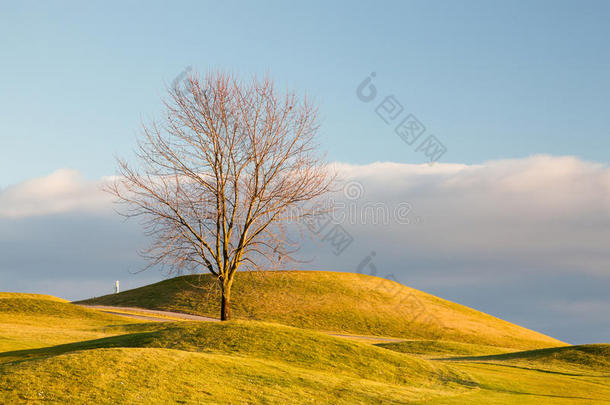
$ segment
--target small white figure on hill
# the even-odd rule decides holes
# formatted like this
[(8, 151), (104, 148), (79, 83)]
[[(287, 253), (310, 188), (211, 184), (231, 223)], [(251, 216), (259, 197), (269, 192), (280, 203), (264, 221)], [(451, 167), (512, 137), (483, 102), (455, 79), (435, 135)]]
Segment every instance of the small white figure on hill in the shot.
[(119, 282), (117, 279), (115, 283), (114, 293), (116, 294), (120, 292), (119, 283)]

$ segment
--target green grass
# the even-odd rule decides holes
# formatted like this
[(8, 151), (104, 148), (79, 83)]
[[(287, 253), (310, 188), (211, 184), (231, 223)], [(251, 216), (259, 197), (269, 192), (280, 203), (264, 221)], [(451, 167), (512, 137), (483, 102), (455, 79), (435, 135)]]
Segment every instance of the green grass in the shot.
[(40, 294), (22, 293), (0, 292), (0, 299), (6, 299), (17, 298), (22, 299), (26, 298), (40, 300), (48, 300), (58, 302), (68, 303), (69, 301), (65, 300), (61, 298), (49, 295)]
[(386, 383), (353, 377), (340, 373), (326, 372), (291, 366), (286, 363), (216, 354), (187, 352), (168, 349), (123, 349), (118, 348), (82, 351), (0, 367), (0, 401), (13, 404), (39, 402), (65, 404), (81, 404), (85, 403), (106, 404), (126, 403), (131, 404), (149, 403), (154, 404), (184, 403), (227, 404), (250, 404), (254, 403), (285, 404), (302, 403), (319, 404), (408, 403), (413, 400), (430, 399), (443, 394), (454, 394), (456, 390)]
[(112, 334), (120, 333), (120, 330), (113, 331), (112, 325), (120, 326), (136, 322), (124, 318), (76, 306), (58, 298), (33, 294), (0, 293), (0, 352), (4, 351), (33, 348), (102, 337)]
[(610, 403), (610, 345), (606, 344), (585, 345), (553, 348), (485, 356), (456, 357), (444, 362), (466, 373), (476, 380), (479, 390), (466, 393), (460, 397), (445, 398), (441, 401), (433, 399), (425, 403), (440, 404), (487, 403), (500, 404), (595, 404)]
[[(178, 403), (201, 404), (297, 404), (435, 404), (439, 405), (502, 404), (564, 404), (585, 405), (610, 403), (610, 345), (571, 346), (467, 308), (405, 287), (434, 316), (444, 320), (432, 336), (430, 330), (416, 331), (414, 319), (393, 328), (388, 320), (400, 321), (383, 301), (392, 300), (383, 287), (373, 288), (378, 279), (363, 276), (317, 273), (316, 282), (300, 272), (291, 274), (265, 273), (257, 281), (259, 302), (250, 287), (241, 286), (246, 295), (236, 302), (236, 313), (246, 319), (223, 322), (143, 322), (73, 305), (56, 297), (0, 293), (0, 403), (101, 404)], [(100, 299), (102, 304), (143, 307), (212, 315), (214, 303), (203, 300), (204, 292), (191, 287), (178, 291), (187, 281), (182, 278)], [(417, 337), (398, 343), (367, 343), (323, 334), (329, 330), (375, 335)], [(518, 351), (515, 346), (553, 345), (557, 347)], [(319, 318), (334, 306), (338, 309), (329, 321)], [(266, 317), (279, 323), (251, 320)], [(422, 317), (419, 324), (428, 326)]]
[(464, 361), (471, 361), (510, 365), (533, 369), (547, 370), (557, 372), (598, 375), (603, 374), (610, 378), (610, 344), (591, 344), (587, 345), (582, 345), (534, 350), (530, 351), (516, 352), (497, 355), (493, 355), (472, 357), (463, 357), (458, 359)]
[(183, 351), (222, 354), (230, 353), (237, 356), (250, 357), (289, 364), (294, 366), (325, 371), (334, 371), (372, 380), (403, 384), (433, 384), (435, 380), (442, 380), (446, 382), (465, 380), (463, 376), (455, 375), (443, 365), (433, 365), (426, 361), (373, 346), (328, 336), (318, 333), (284, 326), (251, 321), (233, 321), (224, 323), (203, 323), (195, 322), (165, 323), (140, 325), (143, 331), (99, 339), (36, 349), (0, 353), (0, 363), (15, 362), (40, 358), (82, 350), (123, 347), (154, 348), (174, 349)]
[[(166, 392), (159, 388), (170, 386), (176, 379), (184, 384), (200, 384), (204, 379), (197, 375), (204, 369), (207, 383), (211, 375), (236, 375), (224, 384), (245, 386), (236, 392), (216, 387), (212, 402), (242, 401), (257, 393), (291, 399), (301, 390), (314, 403), (324, 397), (333, 403), (350, 403), (355, 398), (377, 402), (389, 395), (396, 400), (431, 398), (440, 395), (457, 394), (473, 388), (467, 375), (442, 364), (436, 364), (373, 346), (290, 327), (251, 321), (232, 321), (225, 323), (204, 323), (194, 322), (138, 324), (131, 333), (110, 337), (43, 348), (0, 353), (0, 402), (39, 399), (61, 402), (95, 401), (101, 398), (121, 399), (120, 380), (144, 385), (139, 394), (165, 401), (176, 395), (176, 388)], [(91, 382), (87, 379), (106, 369), (112, 370), (109, 376), (102, 372), (102, 382)], [(197, 395), (197, 399), (206, 399), (197, 385), (187, 397)], [(123, 356), (126, 361), (110, 366), (109, 361), (117, 363), (118, 358), (109, 360), (103, 356)], [(181, 357), (184, 369), (174, 361), (168, 362), (167, 357)], [(75, 395), (72, 381), (76, 375), (80, 380)], [(150, 374), (163, 383), (152, 386)], [(264, 382), (267, 387), (253, 385), (254, 381)], [(35, 387), (44, 387), (42, 395)], [(345, 385), (359, 388), (346, 390)], [(324, 394), (314, 396), (318, 389)], [(91, 387), (97, 387), (98, 392), (91, 391)], [(186, 393), (190, 387), (181, 387)], [(144, 367), (145, 375), (138, 369)]]
[(541, 371), (498, 364), (464, 363), (447, 363), (471, 376), (477, 383), (478, 389), (461, 395), (419, 401), (415, 403), (423, 404), (446, 405), (490, 404), (499, 405), (539, 405), (543, 404), (556, 405), (579, 405), (608, 404), (610, 400), (610, 379), (606, 377), (595, 377), (584, 375), (567, 375), (561, 372), (555, 372)]
[[(238, 274), (233, 288), (233, 314), (234, 318), (267, 321), (302, 328), (317, 330), (427, 340), (441, 340), (518, 349), (533, 349), (563, 345), (560, 341), (469, 308), (402, 285), (389, 280), (359, 274), (309, 271), (292, 271), (288, 272), (251, 272)], [(211, 276), (204, 275), (179, 277), (136, 289), (83, 301), (87, 304), (126, 306), (173, 311), (206, 316), (218, 316), (219, 310), (218, 292)]]
[(466, 343), (436, 340), (410, 340), (406, 341), (393, 343), (377, 343), (376, 346), (403, 353), (420, 356), (428, 358), (452, 356), (462, 356), (485, 355), (497, 354), (510, 352), (514, 352), (514, 349)]

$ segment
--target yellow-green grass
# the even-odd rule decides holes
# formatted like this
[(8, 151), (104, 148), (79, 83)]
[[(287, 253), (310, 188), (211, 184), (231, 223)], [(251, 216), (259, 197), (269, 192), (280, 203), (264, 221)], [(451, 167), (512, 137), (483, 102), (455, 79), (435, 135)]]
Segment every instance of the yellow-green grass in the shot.
[(39, 402), (69, 404), (93, 403), (98, 404), (169, 404), (173, 403), (238, 404), (264, 403), (271, 404), (353, 404), (408, 403), (413, 400), (431, 399), (436, 396), (456, 394), (456, 389), (444, 385), (432, 386), (402, 385), (351, 377), (346, 374), (297, 367), (281, 362), (218, 354), (187, 352), (169, 349), (114, 348), (82, 351), (0, 367), (0, 401), (13, 404)]
[(47, 300), (66, 303), (70, 301), (61, 298), (49, 295), (44, 294), (24, 293), (0, 292), (0, 299), (15, 298), (27, 298), (41, 300)]
[(600, 379), (575, 377), (485, 364), (457, 364), (477, 380), (477, 386), (471, 389), (457, 390), (444, 386), (419, 386), (394, 384), (351, 377), (345, 374), (298, 367), (285, 363), (255, 358), (209, 353), (187, 352), (169, 349), (114, 348), (79, 351), (0, 367), (0, 401), (11, 404), (40, 402), (70, 404), (94, 403), (98, 404), (175, 403), (237, 404), (256, 403), (279, 404), (378, 404), (383, 403), (400, 404), (404, 403), (458, 405), (484, 404), (505, 405), (536, 404), (607, 404), (610, 393), (608, 382)]
[[(564, 345), (560, 341), (472, 309), (399, 284), (389, 280), (360, 274), (311, 271), (286, 271), (282, 272), (250, 272), (238, 274), (233, 288), (232, 309), (234, 318), (262, 320), (303, 328), (327, 331), (428, 340), (444, 340), (517, 349), (532, 349)], [(208, 316), (218, 316), (219, 310), (218, 292), (210, 275), (178, 277), (136, 289), (83, 301), (81, 303), (120, 306), (134, 306)]]
[(285, 326), (254, 321), (232, 321), (221, 323), (191, 322), (146, 324), (142, 326), (143, 331), (98, 339), (36, 349), (0, 353), (0, 363), (15, 362), (56, 355), (80, 350), (125, 347), (174, 349), (183, 351), (225, 354), (283, 362), (295, 366), (328, 371), (342, 372), (356, 377), (401, 384), (431, 384), (440, 379), (447, 382), (466, 380), (463, 376), (454, 375), (448, 368), (441, 364), (435, 365), (427, 361), (362, 343), (353, 342), (310, 331)]
[(551, 348), (484, 356), (454, 358), (453, 360), (467, 361), (472, 362), (481, 362), (526, 368), (546, 371), (563, 372), (567, 374), (605, 376), (610, 378), (610, 344), (590, 344), (585, 345)]
[(120, 330), (114, 330), (108, 325), (125, 325), (136, 321), (76, 306), (56, 297), (28, 294), (0, 293), (0, 351), (34, 348), (88, 339), (98, 338), (112, 334), (120, 333)]
[(469, 374), (476, 381), (480, 390), (465, 393), (459, 397), (447, 398), (441, 401), (431, 400), (424, 403), (441, 404), (486, 403), (505, 404), (610, 404), (610, 344), (592, 344), (544, 349), (486, 356), (466, 357), (453, 358), (446, 363)]
[(420, 404), (449, 405), (491, 404), (496, 405), (571, 405), (576, 404), (581, 405), (610, 404), (610, 379), (606, 377), (567, 374), (560, 371), (543, 371), (502, 364), (493, 364), (461, 362), (448, 364), (469, 374), (477, 383), (478, 390), (469, 391), (457, 396), (450, 396), (414, 402)]
[[(212, 402), (244, 402), (256, 395), (289, 399), (291, 403), (309, 398), (310, 402), (317, 403), (325, 398), (334, 403), (377, 402), (388, 397), (398, 402), (444, 395), (454, 395), (473, 389), (474, 382), (466, 375), (442, 364), (436, 364), (373, 346), (349, 341), (291, 327), (252, 321), (234, 321), (225, 323), (188, 322), (147, 324), (137, 326), (148, 331), (44, 348), (0, 353), (0, 403), (7, 401), (42, 399), (61, 402), (95, 401), (100, 398), (122, 400), (121, 388), (135, 390), (149, 402), (153, 397), (159, 400), (184, 399), (175, 397), (180, 390), (188, 398)], [(89, 381), (96, 376), (96, 369), (102, 381)], [(230, 380), (214, 380), (219, 374)], [(161, 380), (162, 384), (152, 384), (155, 379)], [(167, 358), (183, 359), (178, 363)], [(162, 389), (174, 383), (173, 389)]]
[(429, 358), (434, 358), (452, 356), (473, 356), (488, 355), (514, 352), (514, 349), (483, 345), (437, 340), (408, 340), (401, 342), (381, 343), (377, 343), (376, 346), (403, 353)]
[[(0, 353), (0, 403), (104, 404), (127, 403), (191, 403), (228, 404), (264, 403), (273, 404), (299, 403), (368, 404), (392, 403), (441, 404), (507, 404), (610, 404), (609, 345), (570, 346), (489, 356), (472, 356), (476, 353), (508, 350), (503, 348), (461, 342), (421, 340), (374, 345), (333, 337), (314, 331), (257, 321), (232, 321), (224, 323), (192, 322), (163, 322), (147, 323), (106, 314), (48, 298), (14, 295), (0, 299), (0, 317), (7, 326), (32, 328), (36, 318), (49, 332), (52, 341), (62, 330), (72, 335), (71, 343), (57, 344), (52, 342), (23, 350), (13, 349)], [(34, 329), (26, 329), (20, 337), (29, 340)], [(87, 337), (85, 332), (98, 333), (102, 336)], [(419, 357), (401, 352), (416, 353)]]

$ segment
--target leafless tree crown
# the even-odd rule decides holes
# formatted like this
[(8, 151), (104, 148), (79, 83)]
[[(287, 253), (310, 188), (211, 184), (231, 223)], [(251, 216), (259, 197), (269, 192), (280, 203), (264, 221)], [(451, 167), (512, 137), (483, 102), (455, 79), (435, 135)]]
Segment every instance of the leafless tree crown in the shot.
[[(306, 98), (300, 98), (293, 92), (278, 94), (270, 79), (242, 82), (230, 74), (209, 73), (202, 80), (196, 75), (187, 76), (187, 90), (176, 87), (170, 88), (164, 118), (143, 126), (143, 134), (136, 151), (138, 163), (134, 166), (119, 158), (119, 176), (107, 189), (128, 207), (120, 213), (128, 217), (140, 217), (147, 233), (153, 241), (145, 253), (152, 265), (162, 265), (176, 272), (206, 270), (218, 277), (221, 288), (229, 288), (236, 270), (241, 267), (255, 268), (276, 262), (279, 258), (291, 256), (295, 246), (286, 239), (283, 225), (288, 218), (295, 220), (295, 211), (290, 208), (317, 198), (329, 191), (334, 178), (323, 158), (319, 156), (314, 138), (318, 129), (317, 110)], [(312, 214), (303, 208), (301, 216)]]

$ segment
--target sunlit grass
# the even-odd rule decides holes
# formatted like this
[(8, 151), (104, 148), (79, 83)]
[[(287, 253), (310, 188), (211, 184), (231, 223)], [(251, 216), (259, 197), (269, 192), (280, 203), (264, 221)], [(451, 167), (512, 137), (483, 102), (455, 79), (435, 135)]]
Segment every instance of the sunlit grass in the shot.
[[(413, 404), (607, 404), (610, 397), (610, 345), (564, 346), (524, 351), (500, 345), (552, 345), (552, 339), (467, 308), (410, 289), (427, 308), (445, 320), (433, 339), (411, 338), (417, 334), (424, 335), (430, 331), (414, 332), (412, 322), (393, 327), (387, 322), (398, 319), (382, 302), (389, 297), (382, 286), (371, 293), (370, 277), (321, 272), (322, 280), (314, 281), (307, 275), (297, 274), (259, 278), (256, 293), (242, 285), (244, 296), (236, 305), (236, 313), (242, 318), (270, 318), (296, 327), (252, 320), (236, 320), (228, 322), (145, 322), (84, 308), (50, 296), (0, 293), (0, 403), (114, 404), (165, 403), (247, 404), (252, 403)], [(214, 303), (205, 301), (200, 291), (188, 288), (178, 291), (183, 279), (174, 279), (161, 284), (101, 299), (117, 304), (213, 315)], [(319, 331), (346, 330), (369, 335), (412, 337), (405, 341), (388, 343), (373, 339), (360, 341), (327, 335)], [(339, 311), (327, 321), (319, 318), (336, 305)], [(464, 331), (456, 331), (455, 322), (464, 322)]]
[(207, 403), (211, 404), (264, 403), (288, 404), (293, 403), (329, 404), (384, 403), (405, 403), (418, 399), (426, 399), (439, 395), (456, 393), (450, 388), (394, 384), (352, 377), (346, 374), (297, 367), (286, 363), (239, 356), (189, 352), (167, 349), (122, 349), (118, 348), (82, 351), (6, 366), (0, 366), (0, 399), (8, 403), (22, 403), (28, 401), (45, 401), (74, 404), (93, 403), (99, 404), (132, 403)]
[(376, 343), (377, 346), (403, 353), (421, 356), (428, 358), (454, 356), (490, 355), (510, 352), (514, 352), (514, 349), (491, 346), (436, 340), (408, 340), (403, 342), (391, 343)]
[(116, 333), (107, 328), (111, 325), (123, 325), (138, 322), (76, 306), (56, 297), (44, 296), (33, 294), (26, 294), (0, 293), (0, 351), (14, 350), (41, 347), (101, 337)]
[[(302, 328), (327, 331), (428, 340), (440, 339), (459, 342), (519, 349), (531, 349), (563, 345), (560, 341), (463, 306), (399, 284), (389, 280), (359, 274), (309, 271), (292, 271), (288, 272), (269, 272), (241, 273), (237, 275), (233, 291), (233, 314), (236, 318), (269, 321)], [(145, 287), (84, 301), (89, 304), (128, 306), (174, 311), (207, 316), (219, 316), (219, 302), (212, 278), (204, 275), (173, 278)], [(194, 288), (195, 283), (206, 288)]]

